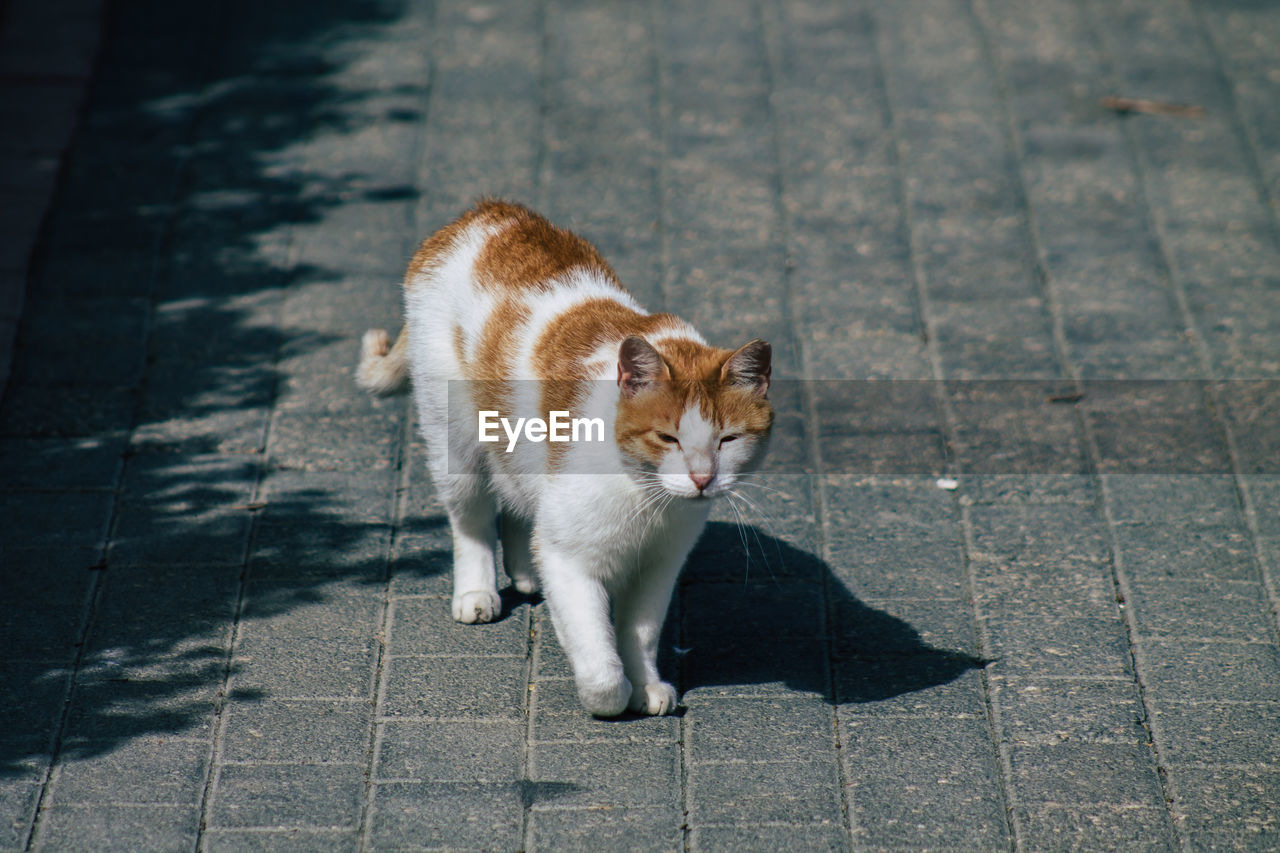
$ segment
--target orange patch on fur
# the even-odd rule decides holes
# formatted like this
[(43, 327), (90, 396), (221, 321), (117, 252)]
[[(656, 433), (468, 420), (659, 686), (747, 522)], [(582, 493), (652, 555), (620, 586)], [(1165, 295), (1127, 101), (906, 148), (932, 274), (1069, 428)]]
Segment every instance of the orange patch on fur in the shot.
[(519, 205), (491, 202), (484, 209), (487, 215), (504, 222), (504, 227), (486, 242), (476, 261), (476, 276), (481, 286), (491, 290), (528, 289), (545, 292), (552, 289), (551, 282), (571, 270), (580, 268), (590, 272), (622, 289), (616, 274), (593, 246), (580, 236), (555, 226), (538, 214)]
[(495, 410), (507, 414), (511, 412), (511, 389), (509, 380), (514, 371), (515, 344), (518, 340), (518, 330), (528, 322), (531, 312), (526, 304), (509, 298), (496, 304), (482, 328), (474, 360), (462, 362), (464, 376), (471, 382), (473, 398), (479, 410)]

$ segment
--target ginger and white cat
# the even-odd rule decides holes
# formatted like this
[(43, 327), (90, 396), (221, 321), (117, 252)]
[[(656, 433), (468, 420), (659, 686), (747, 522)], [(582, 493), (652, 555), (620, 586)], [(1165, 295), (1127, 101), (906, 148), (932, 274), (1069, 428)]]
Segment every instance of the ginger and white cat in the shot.
[[(582, 705), (595, 715), (612, 716), (627, 710), (663, 715), (676, 708), (676, 692), (656, 670), (657, 643), (677, 576), (705, 524), (711, 498), (728, 490), (764, 453), (774, 415), (767, 398), (772, 350), (758, 339), (734, 351), (710, 347), (691, 326), (673, 315), (645, 313), (590, 244), (520, 205), (486, 200), (423, 242), (410, 264), (404, 281), (406, 324), (393, 348), (385, 331), (371, 329), (364, 337), (356, 381), (378, 395), (397, 393), (412, 385), (432, 477), (451, 522), (453, 541), (453, 617), (462, 622), (488, 622), (500, 615), (495, 562), (500, 528), (504, 566), (516, 589), (526, 594), (543, 589), (559, 639), (571, 663)], [(547, 420), (554, 411), (600, 416), (604, 442), (538, 442), (480, 441), (478, 425), (485, 413)]]

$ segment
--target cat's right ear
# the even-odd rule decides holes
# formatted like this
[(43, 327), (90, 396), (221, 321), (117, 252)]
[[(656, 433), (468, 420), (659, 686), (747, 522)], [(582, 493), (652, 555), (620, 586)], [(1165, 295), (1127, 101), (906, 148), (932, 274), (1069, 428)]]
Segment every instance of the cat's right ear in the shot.
[(632, 396), (642, 389), (656, 382), (670, 379), (670, 372), (660, 354), (643, 338), (636, 336), (630, 336), (622, 342), (619, 352), (618, 371), (618, 384), (624, 396)]

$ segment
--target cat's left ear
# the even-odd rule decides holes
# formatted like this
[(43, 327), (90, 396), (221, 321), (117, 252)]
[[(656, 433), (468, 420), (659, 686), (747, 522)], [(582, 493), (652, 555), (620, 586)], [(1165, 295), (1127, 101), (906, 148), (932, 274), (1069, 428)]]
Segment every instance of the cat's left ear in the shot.
[(631, 335), (620, 345), (617, 382), (625, 396), (631, 396), (654, 383), (670, 380), (671, 374), (666, 364), (656, 349), (641, 337)]
[(771, 373), (771, 347), (767, 342), (757, 339), (746, 344), (734, 352), (726, 361), (721, 370), (721, 383), (728, 386), (742, 387), (750, 390), (760, 396), (764, 396), (769, 388)]

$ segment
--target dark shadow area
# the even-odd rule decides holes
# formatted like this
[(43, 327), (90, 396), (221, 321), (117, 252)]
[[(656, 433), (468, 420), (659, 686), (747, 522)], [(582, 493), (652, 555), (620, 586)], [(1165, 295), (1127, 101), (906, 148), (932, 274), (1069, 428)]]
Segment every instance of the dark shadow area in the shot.
[(683, 692), (706, 688), (775, 684), (795, 691), (821, 695), (834, 704), (875, 702), (949, 683), (987, 662), (962, 649), (936, 648), (923, 640), (916, 626), (860, 601), (822, 559), (752, 527), (741, 530), (731, 523), (710, 523), (686, 566), (682, 581), (680, 641), (663, 644), (675, 652), (663, 663), (663, 671), (674, 672), (680, 658)]
[[(400, 0), (190, 4), (145, 1), (109, 3), (101, 56), (84, 114), (35, 257), (10, 379), (0, 400), (0, 505), (7, 513), (0, 539), (0, 778), (35, 779), (55, 747), (66, 757), (100, 754), (140, 736), (204, 735), (228, 672), (234, 700), (271, 696), (270, 644), (327, 636), (333, 627), (306, 622), (318, 605), (351, 604), (350, 633), (366, 631), (362, 596), (379, 594), (388, 575), (391, 477), (399, 426), (397, 403), (366, 402), (337, 420), (325, 388), (344, 381), (354, 350), (342, 322), (341, 286), (360, 276), (379, 282), (364, 299), (394, 305), (407, 235), (400, 228), (382, 241), (336, 226), (343, 240), (324, 240), (325, 231), (303, 231), (354, 205), (371, 221), (405, 223), (417, 197), (411, 145), (424, 114), (428, 73), (393, 66), (373, 49), (393, 25), (423, 40), (431, 34)], [(416, 546), (411, 572), (427, 579), (448, 566), (432, 558), (430, 517), (401, 532)], [(361, 642), (340, 630), (300, 670), (334, 671), (324, 656), (362, 660)], [(306, 303), (290, 308), (285, 295), (311, 285), (332, 285), (335, 320)], [(274, 405), (297, 398), (276, 426), (280, 450), (261, 482), (269, 498), (255, 499)], [(237, 609), (246, 625), (272, 626), (246, 636), (246, 660), (226, 657)], [(367, 162), (370, 144), (405, 148), (398, 171)], [(289, 479), (292, 467), (332, 471), (322, 489)], [(363, 440), (345, 427), (362, 421)]]

